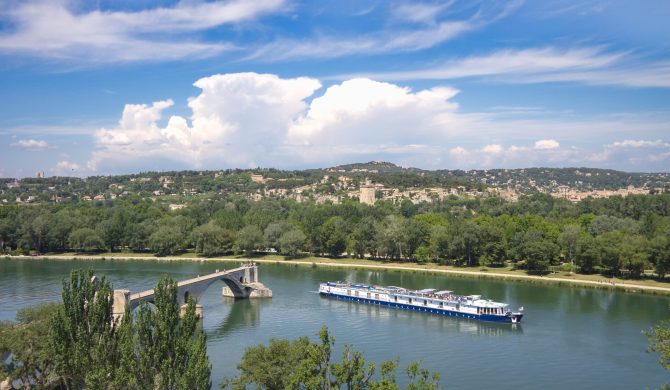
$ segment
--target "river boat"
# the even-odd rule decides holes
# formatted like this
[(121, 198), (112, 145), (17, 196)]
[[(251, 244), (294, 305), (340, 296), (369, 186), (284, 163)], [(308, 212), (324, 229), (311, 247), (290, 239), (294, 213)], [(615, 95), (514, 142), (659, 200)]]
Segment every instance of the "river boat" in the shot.
[(369, 285), (338, 282), (328, 282), (319, 284), (319, 292), (322, 296), (396, 308), (476, 320), (507, 323), (519, 323), (523, 316), (523, 306), (514, 312), (509, 309), (507, 304), (484, 299), (479, 295), (473, 295), (463, 296), (455, 294), (448, 290), (439, 291), (431, 288), (420, 290), (410, 290), (402, 287), (392, 286), (385, 287)]

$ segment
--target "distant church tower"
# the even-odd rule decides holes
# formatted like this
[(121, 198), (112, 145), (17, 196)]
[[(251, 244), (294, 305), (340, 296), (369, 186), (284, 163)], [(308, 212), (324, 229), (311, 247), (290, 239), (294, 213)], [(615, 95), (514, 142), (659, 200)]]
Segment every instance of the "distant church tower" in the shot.
[(369, 180), (364, 184), (360, 184), (360, 195), (359, 197), (360, 203), (374, 205), (376, 200), (375, 185), (371, 184)]

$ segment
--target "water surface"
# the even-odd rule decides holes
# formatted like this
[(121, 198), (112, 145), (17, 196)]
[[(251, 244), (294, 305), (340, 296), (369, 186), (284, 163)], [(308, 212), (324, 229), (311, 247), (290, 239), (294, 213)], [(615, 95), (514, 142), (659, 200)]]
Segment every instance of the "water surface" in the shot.
[[(221, 284), (215, 284), (201, 297), (204, 313), (203, 325), (208, 337), (208, 351), (213, 368), (214, 389), (225, 376), (232, 376), (245, 348), (275, 338), (294, 338), (304, 335), (313, 336), (325, 323), (335, 337), (337, 358), (344, 344), (351, 344), (369, 359), (377, 362), (398, 356), (402, 365), (421, 359), (426, 368), (441, 373), (446, 388), (498, 388), (591, 389), (595, 388), (628, 389), (653, 388), (670, 381), (670, 375), (657, 364), (657, 355), (646, 353), (647, 341), (641, 331), (670, 316), (669, 298), (586, 288), (543, 285), (497, 280), (459, 278), (453, 276), (393, 271), (351, 270), (264, 264), (260, 267), (260, 280), (275, 292), (271, 300), (231, 300), (221, 296)], [(153, 287), (162, 274), (178, 280), (209, 273), (222, 268), (233, 268), (235, 264), (218, 262), (92, 261), (31, 260), (0, 260), (0, 320), (13, 319), (18, 309), (42, 302), (60, 300), (61, 281), (74, 268), (93, 268), (97, 274), (104, 274), (115, 288), (126, 288), (135, 291)], [(524, 306), (526, 314), (521, 325), (485, 323), (322, 298), (316, 292), (319, 282), (338, 280), (419, 288), (449, 289), (461, 294), (480, 294), (487, 298), (510, 303), (513, 308)]]

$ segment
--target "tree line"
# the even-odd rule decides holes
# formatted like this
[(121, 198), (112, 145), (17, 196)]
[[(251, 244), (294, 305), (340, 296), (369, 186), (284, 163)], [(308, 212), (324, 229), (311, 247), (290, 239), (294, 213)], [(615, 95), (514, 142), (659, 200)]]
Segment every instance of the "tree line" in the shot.
[(237, 196), (195, 201), (184, 209), (173, 211), (163, 204), (137, 198), (93, 204), (44, 205), (32, 207), (0, 206), (0, 249), (14, 253), (75, 251), (80, 252), (114, 251), (151, 252), (163, 257), (190, 251), (205, 257), (237, 253), (275, 252), (287, 256), (311, 255), (316, 256), (368, 258), (390, 261), (432, 262), (464, 266), (500, 266), (508, 262), (532, 272), (544, 272), (550, 267), (559, 265), (585, 273), (602, 272), (612, 275), (641, 276), (645, 270), (653, 268), (661, 279), (670, 271), (670, 193), (599, 199), (587, 199), (575, 204), (543, 194), (527, 195), (512, 204), (496, 197), (469, 199), (450, 197), (440, 202), (416, 204), (406, 200), (398, 204), (381, 201), (370, 207), (350, 200), (340, 204), (299, 203), (288, 199), (253, 201)]

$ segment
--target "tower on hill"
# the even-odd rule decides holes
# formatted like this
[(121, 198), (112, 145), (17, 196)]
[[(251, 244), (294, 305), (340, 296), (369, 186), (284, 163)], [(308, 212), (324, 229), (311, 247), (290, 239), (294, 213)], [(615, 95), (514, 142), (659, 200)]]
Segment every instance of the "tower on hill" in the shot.
[(374, 205), (376, 201), (375, 185), (371, 184), (368, 179), (365, 184), (360, 184), (360, 195), (359, 197), (360, 203)]

